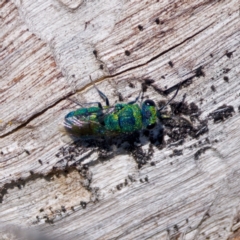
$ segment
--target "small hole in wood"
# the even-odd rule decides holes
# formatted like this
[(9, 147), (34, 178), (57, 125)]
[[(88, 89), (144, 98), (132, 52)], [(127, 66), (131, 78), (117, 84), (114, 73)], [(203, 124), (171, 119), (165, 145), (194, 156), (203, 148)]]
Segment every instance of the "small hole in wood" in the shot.
[(233, 52), (226, 51), (225, 55), (229, 58), (231, 58), (233, 54)]
[(174, 65), (172, 61), (169, 61), (168, 63), (170, 67), (174, 67), (172, 66)]
[(126, 56), (130, 56), (131, 52), (130, 54), (130, 51), (126, 50), (125, 53)]
[(142, 25), (138, 25), (138, 27), (139, 31), (143, 31), (143, 26)]
[(93, 53), (95, 56), (96, 58), (97, 56), (97, 51), (95, 50), (94, 49)]
[(225, 80), (223, 81), (229, 82), (229, 78), (226, 76), (225, 75), (223, 79)]
[(211, 88), (212, 91), (215, 92), (216, 92), (216, 89), (214, 85), (212, 85)]

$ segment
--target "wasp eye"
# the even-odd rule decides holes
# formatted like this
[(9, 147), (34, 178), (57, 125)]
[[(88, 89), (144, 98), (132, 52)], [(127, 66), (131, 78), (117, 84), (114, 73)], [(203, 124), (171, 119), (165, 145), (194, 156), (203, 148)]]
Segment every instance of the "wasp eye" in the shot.
[(147, 127), (147, 129), (151, 129), (155, 127), (156, 123), (152, 124), (149, 124)]
[(154, 101), (150, 100), (146, 100), (144, 103), (145, 105), (150, 106), (155, 106), (155, 105)]

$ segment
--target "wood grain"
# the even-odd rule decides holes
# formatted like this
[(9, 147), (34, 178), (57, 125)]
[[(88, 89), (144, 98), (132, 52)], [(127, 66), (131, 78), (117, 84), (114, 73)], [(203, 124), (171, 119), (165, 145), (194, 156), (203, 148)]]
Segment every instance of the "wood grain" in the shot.
[[(190, 0), (184, 1), (98, 1), (2, 0), (0, 4), (1, 31), (0, 36), (0, 181), (0, 213), (2, 238), (10, 233), (20, 240), (20, 227), (40, 231), (52, 239), (239, 239), (240, 166), (239, 161), (240, 81), (240, 43), (239, 1), (235, 0), (229, 1)], [(59, 126), (66, 114), (77, 107), (68, 97), (83, 103), (101, 101), (88, 76), (93, 79), (99, 89), (108, 95), (111, 104), (118, 102), (120, 94), (125, 102), (135, 99), (141, 90), (141, 85), (150, 79), (154, 81), (147, 89), (144, 96), (157, 102), (171, 98), (172, 93), (163, 95), (164, 91), (182, 82), (183, 84), (175, 101), (181, 101), (185, 93), (185, 102), (189, 107), (191, 103), (198, 107), (199, 118), (193, 121), (190, 115), (182, 114), (191, 124), (194, 134), (186, 133), (182, 144), (175, 144), (168, 126), (164, 128), (164, 143), (160, 146), (147, 143), (140, 148), (146, 154), (152, 146), (153, 152), (146, 164), (140, 167), (132, 152), (119, 153), (117, 147), (107, 161), (99, 161), (100, 152), (95, 149), (80, 150), (77, 160), (69, 161), (57, 154), (66, 143), (62, 141)], [(172, 134), (180, 131), (178, 127), (172, 127)], [(78, 160), (84, 162), (81, 166), (74, 163)]]

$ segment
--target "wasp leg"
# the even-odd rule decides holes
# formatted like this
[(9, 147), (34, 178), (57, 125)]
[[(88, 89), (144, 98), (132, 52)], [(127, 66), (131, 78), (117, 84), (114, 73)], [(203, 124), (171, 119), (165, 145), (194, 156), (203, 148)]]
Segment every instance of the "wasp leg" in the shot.
[(94, 85), (94, 86), (96, 89), (101, 98), (105, 101), (106, 105), (106, 106), (110, 106), (109, 101), (109, 100), (103, 92), (102, 92), (97, 88), (92, 80), (91, 76), (89, 76), (91, 81)]
[(77, 100), (76, 99), (68, 98), (68, 100), (82, 107), (83, 107), (82, 103), (81, 103)]
[(103, 109), (103, 107), (101, 103), (99, 102), (92, 102), (88, 103), (85, 103), (82, 105), (86, 105), (97, 104), (100, 109)]
[(100, 109), (103, 109), (102, 104), (99, 102), (95, 102), (85, 103), (81, 103), (74, 99), (69, 98), (67, 99), (82, 107), (87, 106), (85, 105), (97, 104)]
[(141, 90), (138, 96), (139, 97), (135, 97), (137, 98), (133, 101), (128, 102), (128, 104), (130, 104), (131, 105), (136, 103), (139, 99), (141, 95), (142, 91)]
[(109, 101), (109, 100), (103, 92), (102, 92), (94, 85), (100, 96), (105, 102), (106, 104), (106, 106), (110, 106)]
[(173, 112), (175, 113), (178, 112), (179, 108), (180, 110), (181, 108), (184, 103), (186, 96), (186, 92), (183, 96), (182, 101), (177, 104), (177, 106), (175, 106), (175, 108)]
[(177, 95), (181, 85), (181, 82), (177, 84), (177, 90), (172, 98), (163, 106), (159, 109), (158, 110), (159, 112), (163, 110), (166, 106), (170, 104), (172, 101)]
[(87, 106), (85, 105), (97, 104), (99, 108), (103, 109), (103, 107), (101, 103), (99, 102), (93, 102), (89, 103), (85, 103), (82, 105), (84, 105)]

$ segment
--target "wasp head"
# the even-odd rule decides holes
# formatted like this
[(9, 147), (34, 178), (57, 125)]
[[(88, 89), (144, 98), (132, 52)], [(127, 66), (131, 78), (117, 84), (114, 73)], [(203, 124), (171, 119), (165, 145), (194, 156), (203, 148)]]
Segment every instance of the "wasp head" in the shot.
[(149, 100), (145, 100), (142, 105), (142, 114), (143, 124), (144, 128), (150, 129), (152, 128), (156, 125), (157, 119), (157, 109), (155, 104), (154, 101), (147, 99)]

